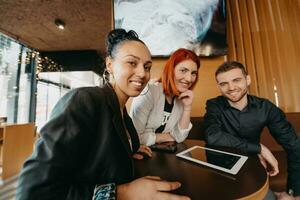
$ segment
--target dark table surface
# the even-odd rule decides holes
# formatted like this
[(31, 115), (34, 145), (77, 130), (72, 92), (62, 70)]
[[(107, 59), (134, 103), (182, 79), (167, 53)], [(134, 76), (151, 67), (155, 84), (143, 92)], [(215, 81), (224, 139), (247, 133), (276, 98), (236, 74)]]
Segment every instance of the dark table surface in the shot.
[(136, 178), (150, 175), (155, 176), (159, 176), (163, 179), (171, 181), (179, 181), (183, 185), (178, 189), (173, 193), (188, 195), (191, 199), (215, 200), (214, 199), (222, 200), (233, 199), (262, 199), (268, 190), (268, 177), (266, 172), (262, 165), (261, 165), (257, 156), (248, 156), (248, 159), (236, 176), (220, 171), (176, 157), (176, 153), (183, 151), (183, 150), (196, 145), (204, 146), (205, 142), (198, 140), (186, 140), (186, 141), (177, 145), (177, 152), (175, 153), (153, 152), (153, 157), (145, 160), (135, 160), (135, 166)]

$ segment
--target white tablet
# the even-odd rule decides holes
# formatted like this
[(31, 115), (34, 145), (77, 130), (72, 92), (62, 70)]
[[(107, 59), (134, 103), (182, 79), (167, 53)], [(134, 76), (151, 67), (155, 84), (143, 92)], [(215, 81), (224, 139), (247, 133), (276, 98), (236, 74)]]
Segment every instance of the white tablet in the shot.
[(237, 174), (248, 158), (249, 157), (237, 154), (236, 154), (218, 150), (213, 149), (199, 146), (194, 146), (184, 151), (177, 154), (175, 155), (177, 156), (194, 162), (226, 172), (232, 174)]

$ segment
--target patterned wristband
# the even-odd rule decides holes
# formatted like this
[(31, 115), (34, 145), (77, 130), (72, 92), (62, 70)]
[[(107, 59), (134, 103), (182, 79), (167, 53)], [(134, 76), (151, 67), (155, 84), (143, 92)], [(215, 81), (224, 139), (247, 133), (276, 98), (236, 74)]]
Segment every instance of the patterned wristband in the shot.
[(93, 200), (116, 200), (116, 184), (114, 183), (111, 183), (107, 184), (97, 185), (94, 190), (94, 193)]
[(288, 194), (292, 196), (294, 195), (294, 193), (293, 189), (288, 189)]

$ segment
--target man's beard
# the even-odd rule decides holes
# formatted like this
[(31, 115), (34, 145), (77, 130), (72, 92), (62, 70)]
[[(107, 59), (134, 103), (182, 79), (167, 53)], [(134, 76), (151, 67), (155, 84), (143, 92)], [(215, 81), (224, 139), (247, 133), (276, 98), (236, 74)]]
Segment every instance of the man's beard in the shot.
[(233, 103), (235, 103), (239, 102), (246, 94), (247, 96), (248, 90), (246, 87), (243, 91), (243, 92), (240, 97), (236, 100), (231, 99), (231, 98), (226, 95), (224, 95), (227, 100)]

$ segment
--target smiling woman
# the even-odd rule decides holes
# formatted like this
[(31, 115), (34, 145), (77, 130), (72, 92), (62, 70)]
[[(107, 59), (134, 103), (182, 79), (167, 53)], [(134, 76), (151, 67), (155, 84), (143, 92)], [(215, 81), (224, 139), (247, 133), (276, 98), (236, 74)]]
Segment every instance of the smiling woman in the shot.
[[(113, 86), (117, 93), (121, 94), (121, 92), (125, 94), (127, 99), (130, 96), (137, 96), (145, 86), (149, 80), (150, 76), (151, 61), (151, 57), (149, 51), (145, 49), (143, 44), (134, 41), (130, 41), (122, 45), (123, 52), (119, 52), (119, 59), (115, 59), (107, 58), (107, 68), (112, 75), (113, 79), (114, 79)], [(148, 63), (150, 63), (150, 67), (149, 68)]]
[(157, 143), (173, 141), (182, 142), (187, 137), (192, 126), (190, 122), (190, 117), (193, 99), (193, 93), (192, 89), (198, 80), (198, 71), (200, 67), (200, 61), (194, 52), (182, 48), (174, 52), (168, 60), (164, 68), (160, 81), (155, 83), (149, 84), (141, 95), (133, 99), (131, 107), (131, 114), (135, 126), (139, 135), (142, 144), (149, 146)]
[(140, 93), (148, 82), (150, 78), (150, 70), (152, 65), (151, 56), (149, 51), (142, 42), (134, 41), (129, 41), (120, 45), (122, 45), (122, 51), (115, 52), (118, 54), (118, 58), (114, 55), (110, 56), (106, 59), (108, 73), (112, 74), (112, 85), (118, 95), (119, 101), (123, 107), (130, 96), (136, 96), (140, 94)]
[(17, 195), (17, 200), (54, 199), (86, 200), (95, 199), (147, 199), (151, 198), (161, 199), (161, 195), (166, 195), (171, 198), (177, 195), (157, 192), (166, 188), (175, 189), (181, 185), (176, 182), (160, 181), (158, 177), (154, 178), (145, 177), (134, 180), (133, 158), (142, 159), (142, 156), (135, 153), (142, 152), (151, 157), (151, 149), (145, 146), (140, 146), (138, 136), (131, 120), (127, 113), (125, 104), (129, 97), (138, 96), (150, 78), (151, 56), (147, 47), (138, 37), (134, 31), (126, 31), (121, 28), (110, 32), (107, 38), (107, 49), (106, 68), (113, 78), (113, 80), (100, 87), (88, 87), (78, 88), (69, 92), (61, 98), (54, 108), (49, 121), (40, 131), (41, 136), (36, 144), (35, 150), (31, 157), (25, 162), (18, 182)]

